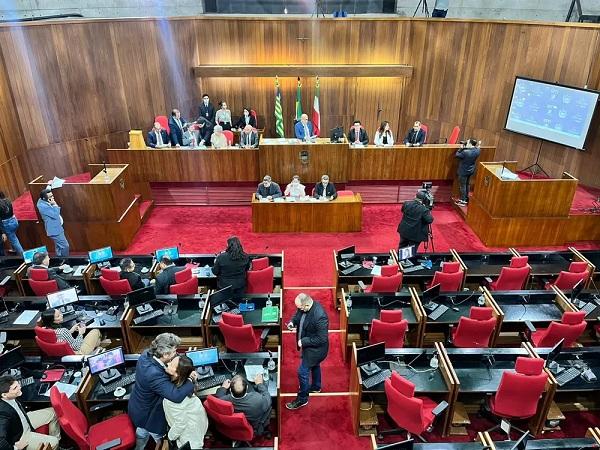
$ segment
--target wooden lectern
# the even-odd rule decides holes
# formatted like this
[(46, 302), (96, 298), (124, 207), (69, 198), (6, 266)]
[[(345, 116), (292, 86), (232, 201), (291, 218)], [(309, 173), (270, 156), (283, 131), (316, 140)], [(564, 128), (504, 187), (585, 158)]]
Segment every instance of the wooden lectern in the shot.
[[(69, 241), (71, 251), (86, 251), (111, 245), (114, 250), (125, 250), (141, 225), (141, 220), (139, 200), (136, 196), (128, 172), (128, 164), (89, 164), (88, 168), (92, 178), (89, 182), (77, 183), (65, 183), (62, 187), (53, 189), (55, 200), (61, 207), (61, 214), (63, 218), (66, 237)], [(27, 226), (26, 239), (33, 241), (22, 244), (25, 248), (45, 244), (53, 251), (54, 247), (53, 242), (46, 236), (39, 212), (35, 207), (38, 221)], [(35, 205), (39, 198), (39, 194), (48, 184), (44, 176), (39, 176), (28, 184)]]

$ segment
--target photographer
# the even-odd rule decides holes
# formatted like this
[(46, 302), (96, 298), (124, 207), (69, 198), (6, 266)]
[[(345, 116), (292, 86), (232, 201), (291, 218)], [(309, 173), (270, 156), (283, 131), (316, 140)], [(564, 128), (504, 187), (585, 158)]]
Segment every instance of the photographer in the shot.
[(459, 160), (457, 175), (460, 189), (460, 199), (454, 203), (460, 206), (467, 206), (469, 199), (469, 185), (471, 176), (475, 173), (476, 165), (476, 161), (480, 154), (480, 150), (475, 139), (470, 139), (465, 142), (461, 142), (462, 146), (458, 150), (455, 155)]
[(425, 188), (417, 191), (415, 199), (404, 203), (401, 210), (403, 214), (401, 221), (397, 229), (400, 236), (400, 248), (412, 245), (415, 245), (417, 251), (421, 242), (427, 242), (429, 234), (429, 226), (433, 223), (433, 218), (430, 209), (427, 205), (432, 205), (431, 201), (431, 195)]

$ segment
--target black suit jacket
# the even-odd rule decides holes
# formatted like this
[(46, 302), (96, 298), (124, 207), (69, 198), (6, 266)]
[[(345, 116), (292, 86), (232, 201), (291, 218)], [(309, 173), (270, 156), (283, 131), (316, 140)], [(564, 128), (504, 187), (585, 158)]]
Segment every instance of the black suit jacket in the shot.
[(411, 128), (408, 133), (404, 140), (404, 144), (410, 143), (411, 144), (416, 144), (418, 143), (420, 145), (424, 144), (425, 140), (425, 132), (422, 128), (421, 130), (420, 128), (418, 132), (416, 132)]
[[(0, 450), (13, 450), (14, 444), (21, 439), (23, 432), (23, 428), (18, 414), (13, 407), (3, 400), (0, 400)], [(17, 404), (21, 406), (22, 411), (25, 415), (29, 424), (30, 428), (34, 431), (33, 427), (30, 422), (25, 411), (17, 399)]]
[(268, 390), (264, 383), (256, 385), (255, 389), (250, 384), (246, 395), (242, 398), (236, 398), (231, 395), (230, 391), (222, 387), (218, 389), (215, 395), (218, 398), (232, 403), (234, 407), (234, 411), (244, 413), (247, 419), (254, 429), (255, 435), (259, 436), (264, 434), (266, 425), (268, 425), (270, 418), (272, 406), (271, 398)]
[(169, 287), (174, 284), (176, 284), (175, 279), (175, 273), (185, 269), (185, 267), (180, 267), (173, 265), (166, 268), (160, 273), (156, 276), (156, 280), (155, 289), (157, 295), (165, 294), (169, 294)]
[(266, 197), (271, 196), (274, 198), (282, 197), (282, 192), (280, 187), (276, 182), (271, 182), (271, 186), (267, 187), (266, 188), (262, 182), (258, 184), (257, 189), (256, 196), (261, 195), (259, 196)]
[(216, 258), (212, 271), (217, 277), (217, 286), (220, 289), (231, 285), (235, 295), (239, 297), (244, 293), (246, 286), (246, 274), (250, 267), (250, 259), (247, 257), (237, 260), (231, 259), (230, 253), (222, 252)]
[[(156, 134), (154, 130), (151, 130), (148, 134), (148, 145), (153, 148), (155, 148), (157, 144), (157, 139)], [(169, 137), (166, 131), (167, 130), (161, 129), (161, 133), (163, 142), (163, 144), (169, 144)]]
[[(171, 116), (168, 123), (169, 123), (171, 143), (173, 146), (178, 145), (183, 146), (183, 129), (178, 126), (173, 116)], [(182, 128), (186, 121), (183, 117), (179, 118)]]
[[(337, 198), (337, 192), (335, 187), (333, 183), (329, 182), (326, 187), (325, 190), (325, 196), (328, 197), (332, 197), (333, 199)], [(321, 197), (323, 194), (323, 184), (319, 182), (315, 186), (314, 193), (314, 197), (317, 198)]]
[(216, 112), (214, 107), (212, 103), (208, 102), (208, 106), (205, 106), (204, 102), (202, 101), (199, 107), (199, 116), (210, 121), (212, 123), (216, 122), (215, 121), (215, 114)]
[(144, 288), (145, 286), (140, 275), (139, 274), (135, 272), (131, 272), (121, 271), (120, 274), (120, 279), (126, 279), (129, 283), (131, 287), (132, 290), (135, 290)]
[[(363, 145), (367, 145), (369, 140), (368, 137), (367, 131), (361, 128), (359, 135), (359, 139), (360, 141)], [(354, 128), (352, 128), (349, 133), (348, 141), (351, 144), (355, 142), (356, 136)]]
[(328, 317), (320, 303), (314, 301), (310, 310), (306, 313), (298, 309), (292, 319), (293, 325), (297, 328), (296, 341), (299, 341), (300, 332), (299, 327), (302, 315), (306, 314), (302, 329), (301, 347), (302, 355), (302, 360), (307, 367), (313, 367), (317, 365), (326, 358), (328, 351)]
[(258, 134), (254, 131), (248, 134), (247, 134), (243, 132), (240, 134), (240, 146), (244, 147), (245, 146), (249, 145), (255, 148), (258, 144)]
[(247, 125), (249, 124), (250, 125), (254, 128), (256, 128), (256, 119), (251, 115), (250, 114), (248, 123), (246, 123), (245, 117), (242, 115), (238, 120), (234, 126), (237, 128), (243, 128)]
[(425, 242), (428, 238), (428, 225), (434, 221), (430, 210), (418, 200), (404, 202), (402, 209), (403, 216), (397, 230), (402, 238), (417, 242)]

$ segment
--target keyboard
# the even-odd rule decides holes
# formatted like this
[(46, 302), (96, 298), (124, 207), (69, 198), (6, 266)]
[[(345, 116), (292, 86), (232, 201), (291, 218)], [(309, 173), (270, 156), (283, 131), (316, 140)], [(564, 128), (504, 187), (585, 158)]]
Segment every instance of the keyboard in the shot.
[(19, 382), (21, 386), (21, 387), (25, 387), (35, 383), (34, 377), (30, 376), (30, 377), (20, 379)]
[(429, 314), (429, 318), (432, 320), (436, 320), (442, 316), (449, 308), (447, 306), (443, 305), (440, 304), (434, 311)]
[(360, 269), (361, 267), (360, 265), (356, 264), (352, 264), (351, 266), (341, 271), (342, 274), (344, 275), (348, 275)]
[(241, 313), (240, 309), (236, 307), (237, 308), (234, 308), (228, 311), (225, 311), (231, 314), (235, 314), (237, 315), (241, 314)]
[(143, 315), (141, 315), (133, 319), (134, 324), (137, 325), (146, 322), (150, 320), (161, 316), (165, 314), (163, 310), (155, 310), (151, 312)]
[(365, 387), (365, 388), (369, 389), (383, 382), (387, 379), (391, 377), (392, 373), (389, 369), (385, 369), (370, 377), (363, 380), (362, 383)]
[(571, 381), (579, 376), (581, 372), (576, 368), (573, 367), (566, 370), (555, 376), (558, 385), (561, 386)]
[(105, 394), (113, 392), (119, 387), (125, 387), (135, 382), (135, 373), (131, 373), (124, 376), (108, 384), (100, 386), (99, 391), (100, 393)]
[(209, 389), (213, 387), (220, 385), (226, 380), (230, 378), (226, 375), (216, 375), (203, 379), (197, 380), (196, 384), (199, 390)]
[(579, 310), (585, 312), (585, 316), (587, 317), (590, 314), (595, 310), (597, 306), (595, 303), (591, 302), (587, 303)]
[(420, 264), (417, 264), (412, 266), (403, 268), (403, 272), (405, 273), (409, 273), (424, 269), (424, 266)]
[(69, 322), (74, 320), (78, 320), (86, 318), (87, 316), (86, 314), (80, 311), (75, 311), (75, 312), (63, 314), (63, 321), (65, 322)]

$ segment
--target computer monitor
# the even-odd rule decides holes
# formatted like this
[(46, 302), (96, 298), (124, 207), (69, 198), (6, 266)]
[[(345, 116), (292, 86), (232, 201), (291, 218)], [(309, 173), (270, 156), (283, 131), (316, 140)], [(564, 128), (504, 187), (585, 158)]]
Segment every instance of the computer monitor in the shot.
[(25, 357), (21, 351), (21, 347), (19, 346), (15, 348), (6, 352), (0, 356), (0, 367), (3, 371), (19, 367), (25, 363)]
[(381, 446), (377, 446), (377, 450), (411, 450), (413, 449), (414, 439), (408, 439), (403, 441), (395, 443), (385, 445)]
[(218, 351), (216, 347), (205, 348), (205, 349), (190, 351), (186, 352), (186, 355), (191, 359), (193, 364), (197, 369), (197, 373), (201, 376), (205, 374), (210, 374), (210, 365), (218, 363), (219, 358)]
[(570, 298), (571, 302), (575, 302), (582, 291), (584, 287), (584, 280), (580, 280), (573, 288), (571, 292)]
[(343, 127), (339, 126), (338, 127), (332, 128), (330, 131), (330, 141), (333, 142), (339, 142), (343, 139), (344, 133)]
[(169, 248), (165, 248), (156, 250), (155, 254), (156, 256), (156, 260), (160, 262), (161, 259), (165, 256), (169, 257), (172, 261), (176, 261), (179, 257), (179, 252), (178, 247), (171, 247)]
[(113, 253), (111, 247), (103, 247), (105, 248), (96, 249), (88, 252), (89, 261), (91, 264), (95, 264), (102, 263), (108, 261), (113, 258)]
[(45, 252), (47, 253), (48, 251), (46, 246), (41, 246), (36, 248), (28, 250), (25, 250), (23, 253), (24, 262), (27, 264), (31, 264), (33, 260), (35, 253), (40, 252)]
[(525, 450), (527, 445), (527, 441), (529, 440), (530, 436), (530, 435), (529, 431), (526, 431), (512, 446), (509, 450)]
[(215, 308), (214, 307), (225, 303), (233, 298), (233, 290), (232, 286), (228, 286), (220, 290), (214, 292), (209, 296), (209, 300), (211, 307)]
[(132, 291), (127, 294), (126, 298), (130, 306), (135, 307), (139, 314), (143, 314), (152, 310), (152, 307), (148, 303), (156, 299), (156, 295), (155, 290), (153, 286), (149, 286), (143, 288)]
[(47, 295), (47, 300), (50, 308), (58, 308), (64, 311), (62, 312), (72, 310), (72, 304), (78, 302), (78, 297), (77, 292), (75, 287), (63, 290), (48, 294)]
[(378, 343), (357, 349), (357, 365), (360, 366), (373, 362), (381, 360), (385, 358), (385, 342)]
[(439, 283), (435, 285), (424, 291), (423, 290), (422, 296), (422, 300), (424, 304), (426, 304), (432, 301), (438, 297), (440, 296), (441, 284)]
[(338, 256), (342, 259), (348, 259), (354, 257), (355, 253), (356, 253), (354, 244), (353, 246), (346, 247), (341, 249), (337, 251)]
[(118, 347), (93, 356), (88, 357), (87, 361), (91, 374), (94, 375), (98, 374), (101, 382), (105, 384), (118, 378), (122, 375), (115, 368), (125, 363), (125, 360), (122, 347)]
[(412, 245), (408, 246), (399, 248), (398, 256), (401, 261), (404, 261), (415, 256), (416, 254), (416, 247), (415, 245)]
[(555, 361), (558, 356), (561, 352), (563, 346), (564, 338), (563, 338), (550, 350), (546, 357), (546, 366), (551, 369), (556, 367), (557, 363)]

